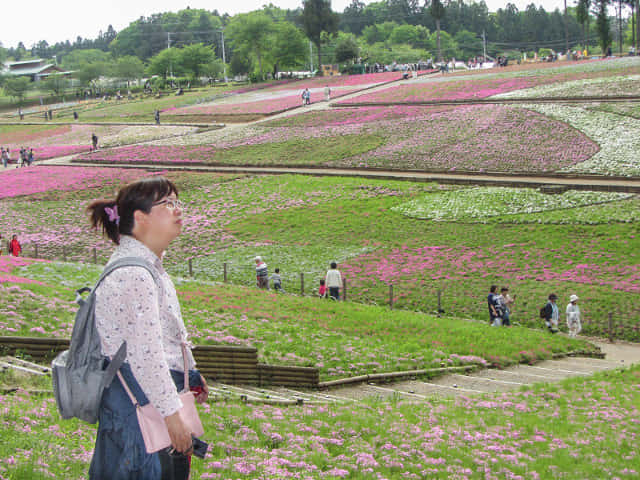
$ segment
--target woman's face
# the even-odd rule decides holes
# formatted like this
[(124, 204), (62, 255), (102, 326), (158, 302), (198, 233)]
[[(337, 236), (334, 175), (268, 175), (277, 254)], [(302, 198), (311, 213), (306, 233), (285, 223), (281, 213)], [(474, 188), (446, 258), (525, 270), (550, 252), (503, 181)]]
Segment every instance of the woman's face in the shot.
[(157, 235), (168, 243), (177, 237), (181, 233), (182, 227), (182, 218), (183, 204), (178, 200), (176, 195), (172, 193), (168, 196), (154, 203), (148, 215), (150, 220), (149, 227), (155, 235)]

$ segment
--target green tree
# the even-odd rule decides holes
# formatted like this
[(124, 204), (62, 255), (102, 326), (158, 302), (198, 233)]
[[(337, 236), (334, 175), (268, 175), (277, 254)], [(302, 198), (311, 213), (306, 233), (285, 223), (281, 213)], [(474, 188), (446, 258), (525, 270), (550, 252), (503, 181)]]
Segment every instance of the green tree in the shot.
[(248, 74), (251, 68), (251, 64), (248, 52), (242, 49), (238, 49), (233, 52), (229, 66), (233, 75), (243, 75)]
[(109, 53), (95, 49), (88, 49), (84, 50), (74, 50), (63, 56), (61, 64), (66, 70), (77, 70), (82, 68), (88, 64), (95, 63), (106, 63), (111, 61), (111, 57)]
[(359, 56), (360, 49), (358, 43), (353, 35), (344, 35), (340, 40), (337, 45), (334, 53), (336, 62), (340, 63), (350, 61), (352, 61)]
[(578, 22), (582, 28), (583, 44), (584, 48), (587, 48), (587, 39), (589, 27), (590, 18), (590, 14), (589, 10), (590, 6), (590, 0), (579, 0), (576, 9), (576, 17)]
[(406, 25), (399, 25), (392, 30), (389, 40), (392, 44), (405, 44), (416, 45), (418, 41), (419, 33), (416, 26), (410, 25), (404, 24)]
[(321, 71), (320, 66), (322, 63), (321, 59), (322, 37), (322, 33), (336, 34), (338, 25), (338, 15), (332, 11), (330, 0), (303, 0), (302, 22), (304, 30), (307, 36), (316, 46), (318, 58), (318, 63), (319, 71)]
[(163, 50), (150, 59), (147, 69), (147, 73), (150, 75), (159, 75), (166, 79), (171, 73), (181, 74), (182, 70), (178, 49), (174, 48), (169, 48), (164, 50)]
[(222, 77), (225, 69), (225, 66), (222, 60), (216, 58), (210, 62), (201, 66), (201, 74), (211, 79), (213, 78), (217, 79)]
[(3, 87), (7, 95), (16, 99), (20, 105), (21, 105), (31, 84), (29, 77), (10, 77), (5, 79)]
[(274, 32), (272, 43), (271, 55), (279, 69), (294, 67), (304, 65), (308, 48), (308, 42), (301, 31), (296, 26), (286, 21), (282, 21), (275, 24)]
[(76, 72), (76, 76), (82, 84), (91, 88), (94, 89), (96, 80), (102, 76), (106, 76), (110, 74), (111, 66), (105, 62), (93, 62), (95, 63), (90, 63), (83, 66)]
[(206, 65), (210, 64), (215, 58), (215, 53), (211, 47), (206, 46), (201, 43), (186, 46), (183, 48), (178, 50), (180, 63), (184, 72), (188, 73), (190, 77), (194, 80), (200, 77)]
[(366, 27), (363, 31), (363, 37), (367, 43), (371, 45), (375, 43), (381, 42), (385, 42), (390, 39), (393, 32), (399, 25), (395, 22), (383, 22), (383, 23), (371, 25)]
[(63, 75), (59, 74), (54, 74), (47, 77), (44, 82), (44, 86), (47, 90), (51, 91), (53, 95), (60, 96), (66, 89), (69, 83), (67, 78)]
[(264, 80), (263, 65), (263, 58), (266, 52), (268, 52), (272, 33), (275, 31), (274, 22), (268, 15), (261, 11), (256, 11), (244, 14), (239, 14), (233, 17), (226, 29), (227, 34), (234, 48), (252, 52), (255, 56), (258, 62), (260, 78)]
[(429, 12), (431, 16), (435, 20), (436, 30), (436, 39), (437, 57), (438, 61), (442, 61), (441, 44), (441, 28), (440, 30), (441, 21), (444, 17), (446, 12), (445, 7), (440, 0), (430, 0)]
[(596, 22), (599, 44), (602, 50), (603, 54), (606, 54), (607, 50), (610, 46), (612, 42), (612, 38), (609, 18), (607, 12), (607, 8), (609, 4), (609, 0), (594, 0), (594, 5), (597, 11)]
[(457, 45), (459, 52), (463, 59), (469, 58), (481, 54), (483, 50), (482, 41), (474, 34), (466, 30), (460, 30), (455, 34), (453, 38)]
[(144, 72), (144, 64), (138, 57), (130, 56), (124, 56), (117, 60), (114, 66), (114, 75), (127, 81), (127, 85), (131, 81), (141, 78)]

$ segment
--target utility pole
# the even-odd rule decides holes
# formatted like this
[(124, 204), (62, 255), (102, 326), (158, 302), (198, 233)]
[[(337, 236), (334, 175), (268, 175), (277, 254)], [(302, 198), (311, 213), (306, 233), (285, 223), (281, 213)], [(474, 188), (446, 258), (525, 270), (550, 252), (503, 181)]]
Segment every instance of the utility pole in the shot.
[(568, 32), (568, 27), (567, 6), (567, 0), (564, 0), (564, 14), (565, 46), (565, 54), (567, 55), (567, 59), (568, 61), (570, 57), (569, 53)]
[(222, 28), (221, 30), (222, 50), (222, 56), (224, 68), (224, 75), (225, 83), (228, 83), (228, 80), (226, 72), (226, 57), (225, 52), (224, 35), (224, 31)]
[[(170, 49), (171, 47), (171, 32), (167, 32), (167, 49)], [(172, 67), (172, 63), (170, 59), (169, 72), (170, 79), (171, 78), (173, 78)]]
[(487, 57), (486, 46), (486, 38), (484, 28), (482, 33), (483, 45), (483, 62), (486, 61)]

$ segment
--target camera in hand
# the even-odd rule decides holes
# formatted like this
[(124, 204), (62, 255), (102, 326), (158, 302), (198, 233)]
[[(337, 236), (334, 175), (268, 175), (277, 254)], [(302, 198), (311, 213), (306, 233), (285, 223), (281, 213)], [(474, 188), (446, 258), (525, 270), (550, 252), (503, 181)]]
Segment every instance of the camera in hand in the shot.
[(194, 455), (202, 459), (204, 459), (208, 449), (208, 444), (205, 442), (194, 436), (193, 437), (193, 455)]

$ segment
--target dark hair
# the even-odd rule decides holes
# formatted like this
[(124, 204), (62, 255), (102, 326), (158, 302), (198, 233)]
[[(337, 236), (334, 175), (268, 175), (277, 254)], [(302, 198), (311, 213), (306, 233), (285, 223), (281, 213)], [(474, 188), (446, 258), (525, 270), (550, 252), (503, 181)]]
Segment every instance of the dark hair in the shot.
[(510, 290), (506, 287), (502, 287), (501, 290), (501, 292), (504, 292)]
[(558, 298), (556, 294), (552, 293), (548, 296), (549, 301), (550, 300), (557, 300)]
[(497, 290), (497, 286), (495, 285), (491, 285), (490, 288), (490, 292), (495, 293)]
[(337, 267), (337, 266), (336, 262), (331, 262), (330, 266), (332, 269), (336, 269)]
[(325, 279), (320, 279), (320, 285), (325, 285)]
[[(134, 212), (138, 210), (149, 213), (154, 203), (173, 193), (178, 196), (177, 187), (169, 180), (160, 176), (155, 176), (135, 181), (121, 188), (114, 200), (95, 200), (86, 208), (90, 215), (90, 222), (93, 228), (97, 229), (101, 226), (103, 232), (110, 240), (119, 246), (120, 234), (131, 235), (134, 225)], [(105, 209), (117, 207), (119, 218), (119, 224), (111, 220)]]
[(280, 269), (279, 271), (279, 268), (275, 268), (275, 273), (279, 273)]

